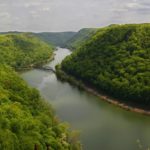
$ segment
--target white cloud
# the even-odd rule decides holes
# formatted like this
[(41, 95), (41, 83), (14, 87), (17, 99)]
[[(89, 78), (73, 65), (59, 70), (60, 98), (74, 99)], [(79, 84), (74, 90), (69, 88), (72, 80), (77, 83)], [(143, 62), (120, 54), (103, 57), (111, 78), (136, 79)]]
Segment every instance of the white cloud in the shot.
[(142, 0), (144, 1), (136, 0), (129, 0), (125, 2), (123, 2), (117, 5), (118, 6), (114, 8), (113, 11), (117, 13), (125, 13), (129, 14), (130, 13), (135, 13), (133, 12), (137, 13), (137, 17), (136, 15), (137, 18), (139, 14), (140, 16), (141, 11), (147, 13), (150, 11), (150, 2), (147, 1), (149, 0)]
[(39, 11), (31, 11), (29, 12), (30, 16), (31, 17), (36, 19), (37, 18), (40, 16), (38, 12)]
[(0, 6), (1, 7), (5, 7), (7, 5), (5, 3), (1, 3)]
[(0, 16), (1, 20), (3, 18), (7, 19), (5, 18), (10, 19), (11, 18), (11, 14), (7, 12), (0, 12)]
[(45, 11), (50, 11), (50, 8), (49, 7), (45, 7), (40, 10), (47, 12)]
[(42, 4), (39, 2), (27, 2), (29, 3), (25, 3), (24, 6), (25, 7), (27, 8), (35, 6), (40, 6)]
[(127, 12), (129, 10), (126, 8), (119, 8), (115, 9), (112, 9), (112, 11), (118, 13), (123, 12)]
[(142, 6), (141, 4), (134, 2), (132, 3), (127, 3), (126, 7), (129, 8), (138, 8)]
[(5, 31), (10, 30), (37, 31), (55, 31), (78, 30), (83, 27), (98, 27), (104, 25), (115, 23), (127, 23), (150, 22), (150, 0), (0, 0), (0, 21), (1, 19), (0, 29)]

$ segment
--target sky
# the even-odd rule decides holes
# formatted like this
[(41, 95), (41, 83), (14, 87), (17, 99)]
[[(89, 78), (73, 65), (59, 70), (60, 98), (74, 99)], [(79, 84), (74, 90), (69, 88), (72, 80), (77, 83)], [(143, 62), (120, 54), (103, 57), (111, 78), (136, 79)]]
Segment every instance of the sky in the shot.
[(49, 32), (72, 31), (77, 31), (82, 28), (97, 27), (101, 27), (106, 26), (112, 24), (138, 23), (150, 22), (150, 0), (0, 0), (0, 32), (11, 31), (18, 31), (41, 32)]

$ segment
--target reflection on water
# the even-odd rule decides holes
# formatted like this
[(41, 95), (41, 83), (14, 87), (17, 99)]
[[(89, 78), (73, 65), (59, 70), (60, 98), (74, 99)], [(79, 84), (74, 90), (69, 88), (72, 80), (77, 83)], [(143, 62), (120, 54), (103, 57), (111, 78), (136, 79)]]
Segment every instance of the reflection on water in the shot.
[[(56, 111), (56, 113), (62, 120), (70, 123), (73, 129), (77, 129), (81, 131), (81, 139), (85, 150), (138, 150), (138, 140), (140, 140), (142, 145), (144, 145), (143, 150), (146, 150), (146, 146), (150, 146), (150, 118), (148, 117), (137, 114), (123, 110), (115, 106), (109, 104), (86, 92), (80, 90), (72, 86), (67, 83), (60, 82), (52, 72), (45, 72), (37, 69), (27, 72), (22, 75), (25, 80), (32, 86), (38, 88), (44, 98), (52, 104)], [(56, 52), (56, 56), (54, 61), (48, 64), (50, 66), (54, 68), (56, 64), (61, 62), (67, 55), (71, 54), (70, 50), (59, 48)]]

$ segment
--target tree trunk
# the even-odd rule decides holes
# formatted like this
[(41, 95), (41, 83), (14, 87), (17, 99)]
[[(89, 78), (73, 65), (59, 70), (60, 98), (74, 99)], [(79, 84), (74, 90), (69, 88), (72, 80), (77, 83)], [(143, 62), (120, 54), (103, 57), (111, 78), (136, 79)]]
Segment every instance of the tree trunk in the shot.
[(38, 146), (39, 145), (35, 144), (34, 150), (38, 150)]

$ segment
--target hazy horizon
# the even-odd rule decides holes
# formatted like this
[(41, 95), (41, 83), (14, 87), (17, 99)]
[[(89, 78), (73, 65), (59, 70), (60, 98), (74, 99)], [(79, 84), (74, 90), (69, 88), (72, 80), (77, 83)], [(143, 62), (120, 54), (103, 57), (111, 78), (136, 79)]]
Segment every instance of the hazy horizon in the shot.
[(150, 1), (148, 0), (116, 0), (75, 0), (77, 1), (71, 0), (25, 0), (27, 1), (21, 0), (15, 0), (15, 2), (11, 0), (0, 0), (0, 18), (1, 22), (0, 27), (0, 32), (14, 31), (29, 32), (58, 32), (73, 31), (77, 31), (83, 28), (96, 28), (106, 26), (112, 24), (119, 24), (140, 23), (150, 23)]

